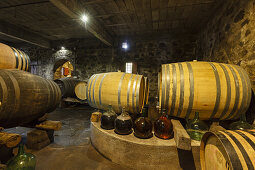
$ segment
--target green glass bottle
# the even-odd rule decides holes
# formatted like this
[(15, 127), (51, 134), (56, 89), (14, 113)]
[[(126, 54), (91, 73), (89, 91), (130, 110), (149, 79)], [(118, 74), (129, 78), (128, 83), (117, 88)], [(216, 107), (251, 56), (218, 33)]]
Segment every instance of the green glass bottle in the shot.
[(252, 129), (252, 125), (249, 124), (246, 120), (245, 114), (241, 114), (240, 119), (239, 121), (231, 123), (229, 128), (232, 130), (239, 130)]
[(208, 131), (208, 127), (203, 121), (199, 120), (199, 112), (195, 112), (195, 116), (193, 120), (188, 121), (187, 126), (186, 124), (187, 128), (187, 131), (191, 138), (191, 139), (199, 141), (202, 139), (203, 134), (207, 131)]
[(21, 144), (19, 145), (18, 154), (11, 159), (7, 162), (7, 170), (35, 170), (36, 162), (36, 158), (33, 154), (24, 152), (24, 144)]

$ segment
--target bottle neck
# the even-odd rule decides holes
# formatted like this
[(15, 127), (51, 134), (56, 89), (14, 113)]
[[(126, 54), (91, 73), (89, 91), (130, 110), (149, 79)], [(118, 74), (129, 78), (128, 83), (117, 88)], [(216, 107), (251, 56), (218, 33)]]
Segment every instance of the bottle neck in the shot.
[(199, 120), (199, 112), (195, 112), (194, 120), (195, 118), (195, 120)]
[(245, 114), (241, 114), (240, 119), (241, 121), (246, 122), (247, 122)]
[(18, 155), (20, 155), (24, 153), (24, 144), (20, 144), (19, 147), (18, 151)]

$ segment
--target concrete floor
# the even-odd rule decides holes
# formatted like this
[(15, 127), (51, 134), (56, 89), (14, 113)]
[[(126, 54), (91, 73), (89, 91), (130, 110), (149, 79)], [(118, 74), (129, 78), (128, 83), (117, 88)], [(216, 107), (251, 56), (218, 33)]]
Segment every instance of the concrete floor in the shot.
[[(71, 106), (67, 108), (61, 109), (60, 108), (49, 114), (49, 120), (56, 120), (62, 122), (62, 127), (60, 131), (55, 131), (54, 136), (55, 142), (39, 151), (29, 151), (36, 155), (37, 159), (37, 163), (36, 168), (38, 170), (124, 170), (131, 169), (114, 163), (109, 160), (96, 151), (94, 147), (90, 144), (90, 119), (91, 113), (95, 110), (87, 105), (82, 105), (78, 106)], [(188, 169), (190, 170), (195, 169), (193, 159), (191, 152), (186, 152), (182, 150), (178, 150), (178, 153), (182, 169)], [(30, 128), (16, 127), (17, 128), (6, 129), (5, 131), (9, 132), (18, 133), (25, 137), (27, 133), (31, 130)], [(17, 149), (14, 151), (17, 152)]]
[[(104, 157), (96, 151), (90, 142), (90, 119), (91, 113), (95, 110), (88, 106), (78, 106), (61, 109), (57, 109), (53, 112), (49, 114), (49, 120), (58, 120), (62, 122), (62, 129), (59, 131), (55, 131), (54, 138), (55, 138), (55, 142), (46, 147), (41, 150), (37, 151), (29, 151), (36, 155), (37, 161), (36, 169), (39, 170), (125, 170), (130, 169), (114, 163)], [(5, 131), (9, 132), (18, 133), (24, 136), (31, 130), (30, 128), (16, 127), (17, 128), (6, 129)]]

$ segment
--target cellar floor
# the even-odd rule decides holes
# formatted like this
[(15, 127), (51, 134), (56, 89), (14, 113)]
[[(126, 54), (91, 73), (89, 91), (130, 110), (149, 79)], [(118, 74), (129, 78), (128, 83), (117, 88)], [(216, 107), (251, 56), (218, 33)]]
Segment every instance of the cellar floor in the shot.
[[(62, 122), (62, 127), (60, 131), (55, 131), (54, 136), (55, 141), (48, 146), (38, 151), (30, 151), (37, 156), (37, 164), (36, 169), (39, 170), (105, 170), (123, 170), (130, 169), (123, 166), (114, 163), (109, 160), (96, 151), (96, 149), (91, 145), (90, 140), (90, 116), (94, 109), (86, 105), (82, 105), (78, 106), (71, 106), (67, 108), (61, 109), (60, 108), (49, 114), (49, 120), (57, 120)], [(190, 170), (195, 169), (192, 154), (188, 152), (182, 150), (178, 150), (179, 159), (182, 169), (188, 169)], [(4, 130), (8, 132), (18, 133), (24, 136), (32, 129), (20, 127), (15, 128), (8, 129)]]

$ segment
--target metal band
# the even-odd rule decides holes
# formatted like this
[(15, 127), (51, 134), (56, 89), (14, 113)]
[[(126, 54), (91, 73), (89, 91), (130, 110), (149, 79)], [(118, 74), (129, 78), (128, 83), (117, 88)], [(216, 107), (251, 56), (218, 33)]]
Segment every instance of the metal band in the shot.
[(126, 73), (123, 73), (121, 77), (119, 82), (118, 93), (118, 105), (119, 111), (120, 113), (122, 109), (121, 106), (121, 92), (122, 82), (124, 78)]
[(169, 108), (169, 97), (170, 83), (170, 67), (168, 63), (166, 66), (166, 72), (167, 70), (166, 77), (167, 75), (166, 80), (166, 105), (165, 103), (167, 111), (167, 114), (169, 110), (168, 106)]
[(189, 117), (193, 107), (194, 95), (194, 79), (192, 67), (190, 63), (186, 62), (189, 72), (189, 78), (190, 86), (190, 90), (189, 103), (188, 108), (186, 113), (186, 117), (184, 118), (189, 119)]
[(93, 101), (95, 108), (97, 105), (95, 98), (95, 85), (97, 80), (100, 76), (100, 74), (96, 76), (93, 87)]
[(210, 117), (210, 119), (213, 119), (218, 110), (220, 102), (221, 92), (221, 84), (218, 71), (217, 70), (217, 69), (213, 63), (209, 62), (209, 63), (211, 66), (213, 70), (215, 76), (216, 86), (216, 91), (217, 89), (216, 95), (216, 99), (213, 111)]
[[(7, 74), (11, 81), (14, 88), (15, 102), (13, 107), (11, 108), (15, 109), (14, 112), (15, 112), (19, 111), (20, 103), (20, 89), (19, 84), (15, 77), (14, 77), (12, 73), (6, 70), (5, 73), (6, 74)], [(12, 113), (11, 110), (10, 113)]]
[(99, 104), (102, 109), (103, 107), (101, 101), (101, 90), (104, 78), (107, 76), (107, 72), (106, 74), (105, 72), (100, 82), (99, 89)]
[(255, 137), (255, 131), (249, 130), (244, 130), (249, 133)]
[(62, 97), (59, 95), (62, 93), (59, 93), (57, 83), (56, 85), (53, 81), (49, 80), (50, 84), (51, 83), (55, 90), (54, 94), (58, 94), (53, 96), (55, 101), (55, 104), (57, 104), (57, 100)]
[(135, 98), (134, 100), (135, 96), (136, 83), (138, 76), (137, 74), (133, 83), (133, 87), (132, 98), (132, 102), (133, 112), (135, 112), (135, 105), (134, 107), (135, 103), (134, 104), (135, 100), (134, 102)]
[(248, 90), (247, 88), (248, 94), (248, 99), (246, 103), (246, 106), (244, 110), (245, 112), (244, 113), (248, 110), (250, 103), (251, 99), (251, 95), (252, 91), (251, 84), (249, 77), (244, 69), (240, 67), (240, 68), (242, 71), (244, 75), (246, 80), (247, 86)]
[(13, 47), (10, 48), (13, 50), (13, 51), (16, 58), (16, 68), (18, 68), (19, 64), (19, 62), (18, 55)]
[(233, 164), (231, 165), (237, 169), (242, 169), (242, 165), (239, 158), (237, 153), (236, 152), (236, 151), (231, 143), (224, 134), (220, 131), (216, 134), (218, 138), (219, 138), (226, 149), (227, 150), (231, 151), (231, 156), (229, 156), (231, 164)]
[(246, 94), (247, 88), (243, 73), (242, 72), (238, 66), (234, 65), (234, 66), (236, 69), (241, 79), (242, 85), (242, 94), (243, 94), (241, 103), (240, 107), (239, 111), (240, 109), (240, 114), (237, 113), (234, 117), (234, 119), (237, 119), (240, 115), (245, 113), (244, 110), (246, 104), (247, 96), (247, 92)]
[(141, 79), (143, 78), (140, 74), (140, 77), (137, 83), (136, 94), (136, 103), (137, 113), (140, 113), (139, 106), (139, 97), (140, 87)]
[(132, 73), (128, 83), (127, 96), (127, 109), (125, 110), (129, 110), (129, 98), (130, 88), (133, 76), (133, 75)]
[(229, 108), (231, 97), (231, 89), (230, 78), (228, 72), (223, 64), (219, 63), (219, 64), (223, 70), (224, 73), (226, 78), (227, 88), (227, 97), (224, 109), (221, 114), (220, 117), (220, 119), (222, 119), (228, 110)]
[(6, 84), (4, 79), (3, 79), (1, 75), (0, 76), (0, 83), (2, 91), (2, 93), (0, 94), (2, 94), (0, 111), (2, 114), (2, 110), (6, 108), (7, 101), (8, 97), (8, 88)]
[(172, 74), (173, 80), (171, 81), (173, 81), (172, 96), (172, 102), (170, 112), (170, 116), (173, 116), (174, 110), (175, 110), (176, 96), (177, 80), (176, 69), (175, 64), (171, 64), (172, 68)]
[(27, 57), (23, 51), (20, 52), (24, 55), (25, 61), (25, 71), (27, 71), (27, 67), (28, 63)]
[[(56, 102), (55, 98), (54, 100), (52, 99), (56, 97), (54, 90), (55, 92), (55, 90), (50, 81), (46, 79), (43, 79), (46, 81), (44, 82), (47, 88), (48, 92), (48, 99), (47, 108), (49, 108), (50, 104), (50, 103), (54, 102), (54, 106)], [(53, 93), (50, 92), (51, 90), (52, 92)], [(48, 86), (49, 84), (49, 88)]]
[(239, 150), (240, 150), (243, 157), (245, 161), (248, 168), (249, 169), (254, 169), (254, 168), (249, 156), (248, 155), (245, 148), (243, 146), (236, 138), (235, 136), (227, 131), (223, 132), (226, 133), (234, 142), (237, 146)]
[(17, 50), (21, 58), (21, 70), (23, 70), (23, 56), (19, 50)]
[(184, 76), (183, 67), (181, 63), (178, 63), (180, 74), (180, 98), (179, 105), (177, 113), (177, 117), (179, 117), (181, 113), (183, 108), (184, 94)]
[(235, 92), (236, 90), (235, 97), (235, 102), (232, 110), (228, 116), (225, 118), (228, 119), (236, 112), (238, 105), (240, 97), (239, 81), (235, 71), (233, 69), (230, 65), (227, 65), (229, 69), (230, 69), (232, 74), (234, 78), (235, 84)]
[(162, 90), (161, 88), (162, 92), (161, 105), (161, 109), (164, 109), (165, 107), (165, 88), (166, 90), (165, 83), (166, 83), (165, 78), (166, 65), (164, 65), (166, 64), (162, 65)]
[[(255, 148), (255, 143), (247, 136), (244, 131), (234, 130), (236, 131), (231, 131), (232, 133), (236, 133), (243, 137), (246, 141), (248, 144), (249, 142), (249, 145), (253, 148)], [(249, 132), (245, 132), (247, 133), (251, 134)]]
[(92, 76), (89, 80), (89, 84), (88, 82), (89, 86), (87, 89), (89, 90), (87, 90), (88, 94), (87, 97), (88, 95), (87, 99), (88, 97), (88, 102), (90, 106), (92, 106), (91, 99), (91, 89), (93, 81), (96, 75), (96, 74), (93, 75)]
[(28, 64), (27, 71), (29, 71), (30, 61), (30, 59), (28, 55), (24, 52), (26, 55), (28, 60)]

